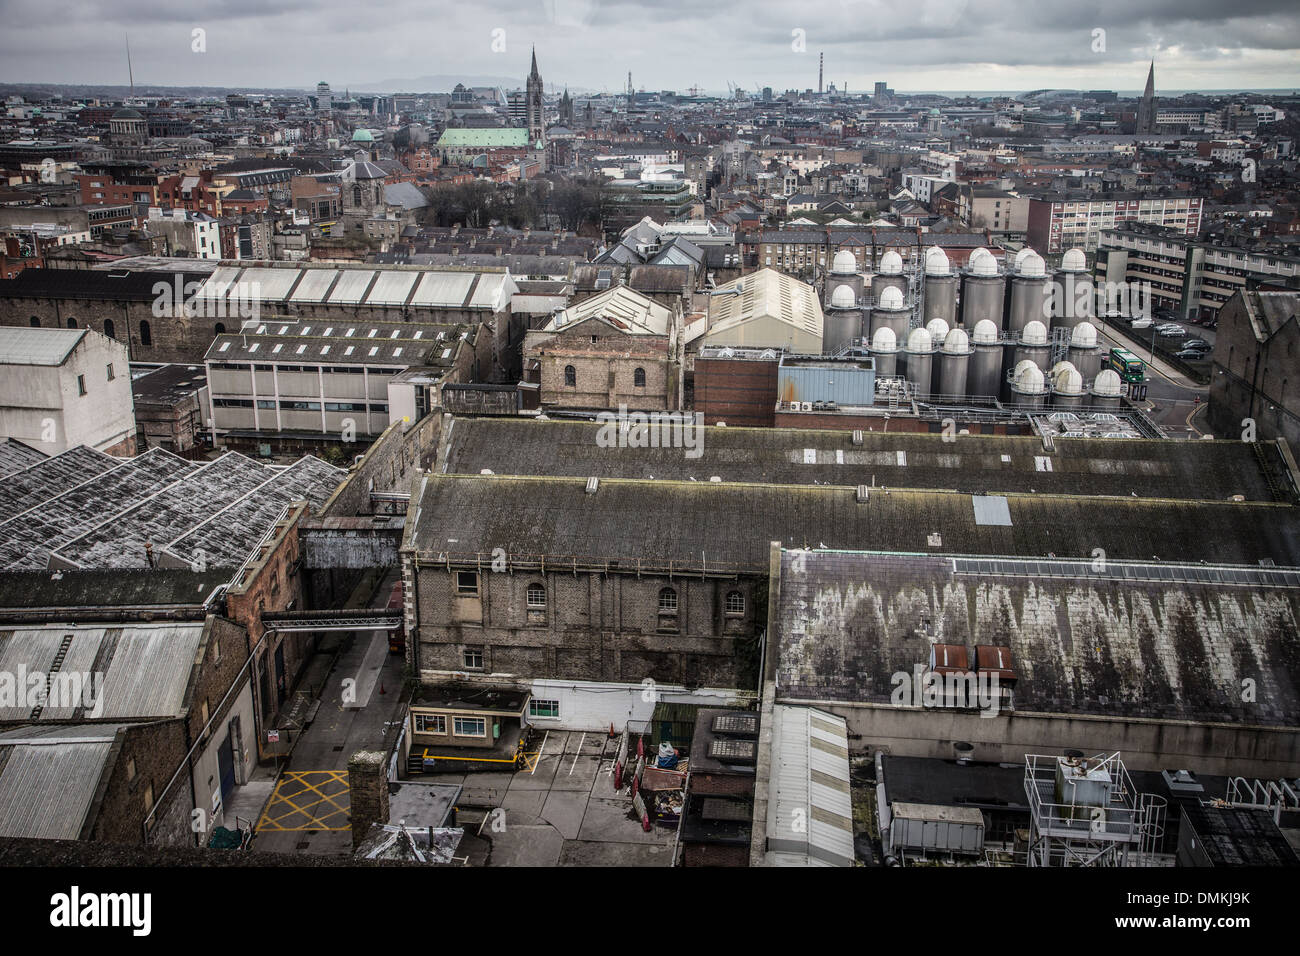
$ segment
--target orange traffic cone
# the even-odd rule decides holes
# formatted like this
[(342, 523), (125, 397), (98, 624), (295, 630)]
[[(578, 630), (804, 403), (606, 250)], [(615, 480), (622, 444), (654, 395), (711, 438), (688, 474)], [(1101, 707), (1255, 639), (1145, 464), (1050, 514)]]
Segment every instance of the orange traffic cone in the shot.
[(615, 735), (614, 724), (611, 722), (608, 736), (610, 740), (614, 739)]

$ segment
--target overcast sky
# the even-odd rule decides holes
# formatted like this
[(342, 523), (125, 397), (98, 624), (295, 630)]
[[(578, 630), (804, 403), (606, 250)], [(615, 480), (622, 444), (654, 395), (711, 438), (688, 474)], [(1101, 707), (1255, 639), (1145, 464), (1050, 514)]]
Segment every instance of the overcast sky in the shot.
[(336, 89), (441, 75), (515, 78), (522, 86), (532, 43), (548, 88), (624, 89), (629, 68), (636, 88), (725, 90), (728, 80), (742, 87), (816, 88), (818, 52), (825, 52), (827, 83), (859, 91), (885, 79), (897, 90), (1026, 90), (1047, 87), (1136, 90), (1144, 84), (1147, 60), (1156, 58), (1157, 89), (1300, 88), (1300, 2), (1289, 0), (885, 0), (522, 0), (444, 3), (435, 0), (134, 0), (0, 0), (0, 82), (126, 83), (125, 36), (129, 33), (136, 84), (306, 88), (325, 78)]

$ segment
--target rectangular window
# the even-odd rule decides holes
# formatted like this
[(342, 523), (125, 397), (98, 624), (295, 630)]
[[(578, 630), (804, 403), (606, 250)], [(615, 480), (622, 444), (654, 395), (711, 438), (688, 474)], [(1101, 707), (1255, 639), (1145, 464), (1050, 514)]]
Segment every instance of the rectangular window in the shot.
[(529, 716), (536, 718), (554, 718), (558, 719), (560, 716), (560, 708), (558, 700), (548, 699), (531, 699), (529, 706)]
[(415, 733), (436, 734), (442, 735), (446, 734), (446, 719), (444, 715), (436, 715), (414, 714)]
[(112, 363), (108, 363), (106, 368), (107, 372), (107, 380), (112, 382), (115, 378), (114, 367)]
[(454, 735), (461, 736), (486, 737), (486, 723), (485, 718), (454, 717)]
[(475, 648), (466, 648), (463, 653), (463, 666), (467, 669), (476, 670), (480, 670), (484, 668), (484, 658), (483, 651), (481, 647)]
[(467, 595), (478, 595), (478, 573), (470, 571), (458, 571), (457, 576), (456, 585), (458, 594)]
[(78, 375), (77, 377), (78, 391), (80, 396), (85, 396), (87, 392), (84, 375)]

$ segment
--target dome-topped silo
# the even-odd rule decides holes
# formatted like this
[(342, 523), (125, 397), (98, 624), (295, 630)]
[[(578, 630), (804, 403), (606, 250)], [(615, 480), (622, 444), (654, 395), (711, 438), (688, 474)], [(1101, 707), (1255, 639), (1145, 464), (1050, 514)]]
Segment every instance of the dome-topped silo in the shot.
[(995, 322), (1002, 328), (1003, 301), (1005, 288), (1005, 278), (999, 274), (996, 258), (987, 250), (982, 247), (972, 253), (962, 274), (961, 303), (962, 325), (970, 329), (980, 320), (987, 319)]
[(883, 327), (876, 331), (871, 340), (870, 352), (875, 359), (876, 378), (894, 376), (898, 374), (897, 365), (899, 349), (896, 336), (891, 328)]
[(1001, 388), (1003, 360), (1003, 347), (1000, 342), (1001, 334), (995, 322), (986, 319), (977, 322), (970, 336), (974, 351), (968, 367), (967, 391), (970, 396), (998, 396)]
[(966, 331), (961, 328), (954, 328), (946, 332), (936, 360), (933, 385), (935, 394), (965, 398), (967, 393), (969, 363), (973, 351)]
[(931, 337), (924, 327), (911, 330), (906, 343), (906, 377), (919, 398), (928, 398), (931, 391), (933, 358), (935, 350)]
[(1051, 317), (1051, 303), (1050, 296), (1051, 280), (1047, 273), (1044, 260), (1034, 250), (1022, 250), (1016, 256), (1016, 270), (1010, 278), (1010, 293), (1007, 330), (1010, 335), (1018, 335), (1030, 321), (1037, 320), (1048, 323)]
[(957, 304), (958, 276), (953, 272), (949, 258), (943, 250), (937, 246), (932, 246), (926, 251), (924, 265), (923, 288), (923, 306), (924, 314), (945, 319), (950, 328), (957, 324)]
[(1061, 266), (1056, 275), (1053, 305), (1052, 330), (1065, 329), (1071, 331), (1082, 321), (1095, 321), (1095, 295), (1093, 283), (1088, 271), (1086, 254), (1081, 249), (1071, 248), (1062, 255)]

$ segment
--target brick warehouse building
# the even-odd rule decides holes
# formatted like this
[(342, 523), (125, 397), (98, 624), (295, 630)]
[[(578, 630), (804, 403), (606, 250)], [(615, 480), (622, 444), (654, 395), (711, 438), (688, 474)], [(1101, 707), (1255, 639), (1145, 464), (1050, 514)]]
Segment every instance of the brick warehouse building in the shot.
[[(518, 375), (518, 350), (523, 337), (522, 321), (511, 317), (510, 300), (517, 287), (506, 269), (461, 270), (403, 266), (384, 268), (235, 262), (203, 273), (120, 268), (104, 270), (27, 269), (11, 280), (0, 280), (0, 325), (92, 328), (127, 344), (132, 362), (200, 363), (216, 335), (237, 331), (245, 318), (268, 316), (345, 321), (468, 323), (493, 325), (495, 360), (511, 374)], [(196, 315), (166, 306), (178, 298), (183, 303), (194, 303)]]
[[(647, 680), (718, 700), (754, 694), (754, 664), (764, 653), (772, 540), (797, 548), (867, 548), (923, 554), (1088, 555), (1096, 547), (1115, 558), (1298, 562), (1294, 497), (1278, 500), (1273, 489), (1295, 479), (1280, 448), (1224, 441), (1191, 443), (1061, 439), (1047, 456), (1038, 437), (969, 436), (949, 444), (939, 435), (867, 433), (859, 446), (848, 433), (707, 427), (700, 458), (686, 458), (681, 448), (601, 448), (596, 423), (447, 418), (433, 468), (414, 482), (402, 556), (408, 603), (408, 663), (426, 683), (473, 680), (530, 685), (534, 698), (558, 701), (560, 721), (589, 728), (627, 719)], [(988, 495), (1007, 504), (1009, 523), (990, 523), (981, 516)]]

